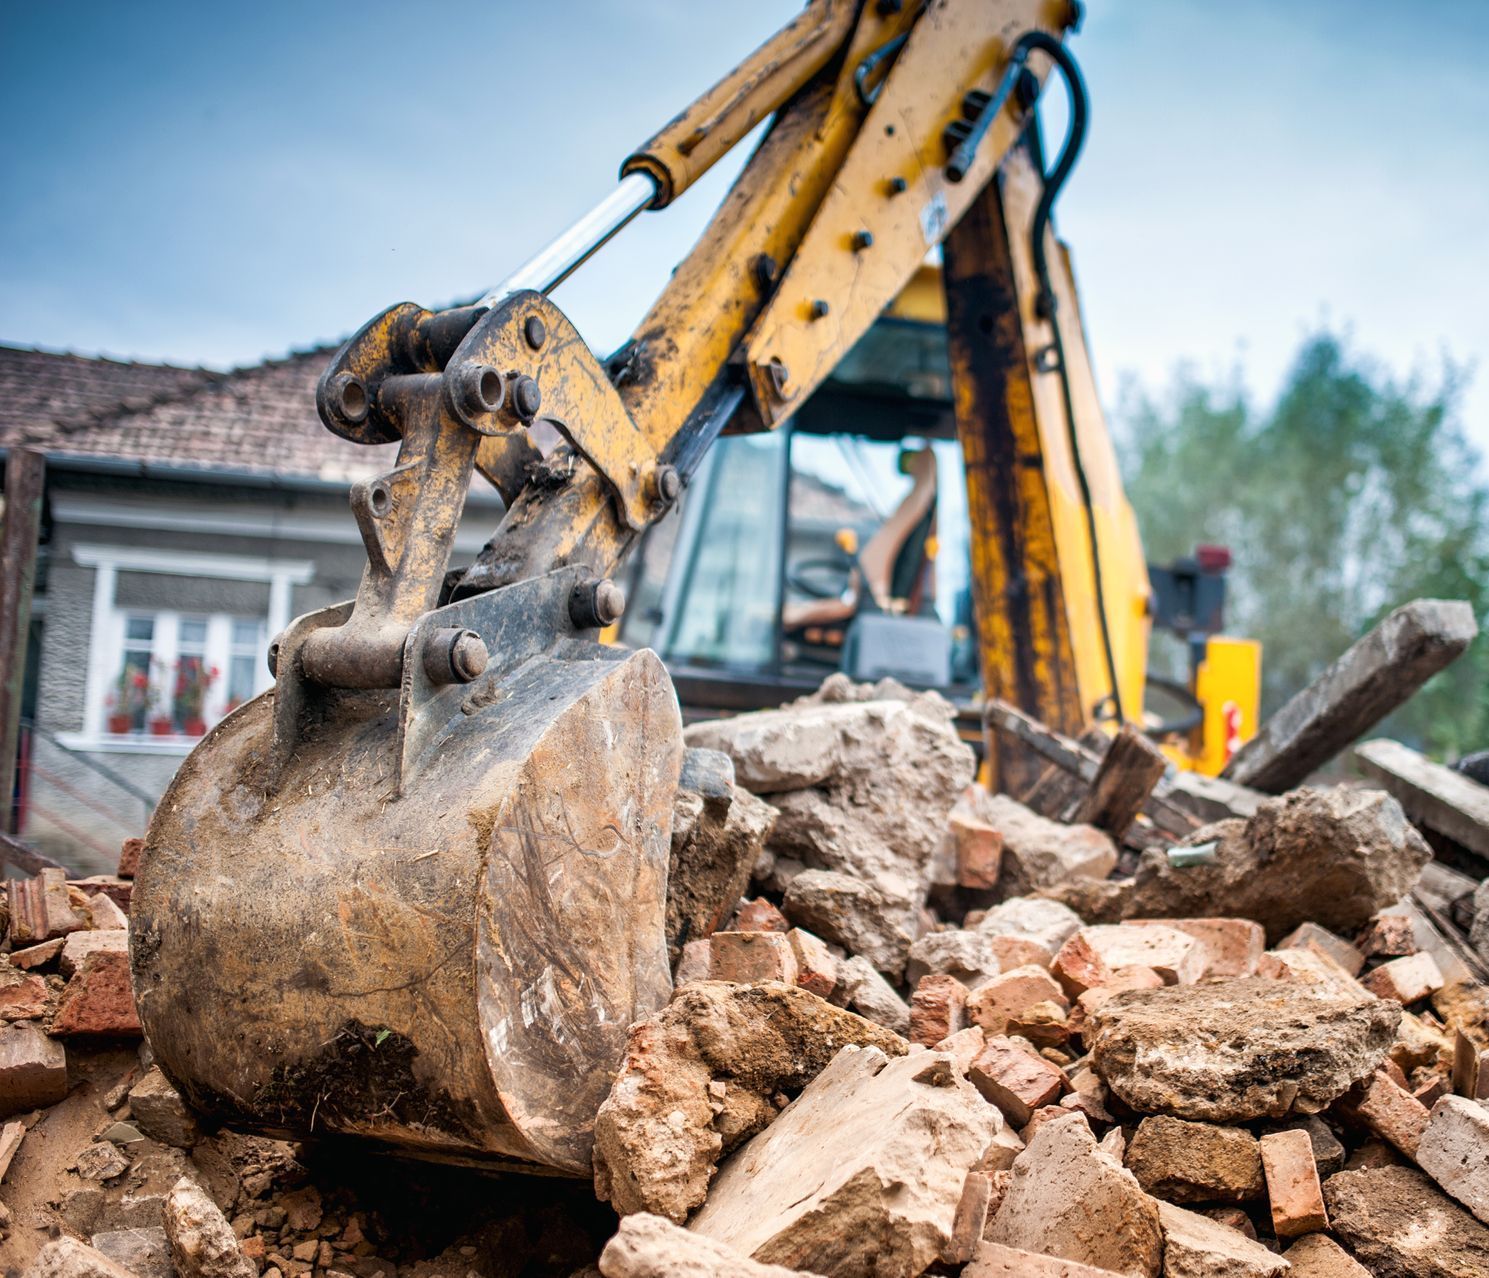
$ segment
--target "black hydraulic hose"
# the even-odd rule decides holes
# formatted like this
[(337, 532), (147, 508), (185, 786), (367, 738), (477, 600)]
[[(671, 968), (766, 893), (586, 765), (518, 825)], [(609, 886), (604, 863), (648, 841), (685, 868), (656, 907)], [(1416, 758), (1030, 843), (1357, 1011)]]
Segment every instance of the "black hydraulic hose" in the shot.
[(1115, 717), (1120, 724), (1125, 721), (1103, 584), (1102, 563), (1091, 485), (1081, 457), (1074, 406), (1060, 325), (1056, 314), (1057, 300), (1050, 278), (1045, 239), (1056, 198), (1072, 170), (1084, 140), (1088, 118), (1088, 99), (1078, 66), (1061, 41), (1039, 30), (1024, 34), (1015, 46), (1015, 55), (1037, 50), (1048, 55), (1060, 70), (1070, 96), (1071, 121), (1056, 164), (1047, 177), (1032, 223), (1032, 255), (1040, 292), (1036, 299), (1036, 313), (1051, 323), (1053, 349), (1063, 397), (1068, 441), (1084, 513), (1092, 564), (1096, 604)]

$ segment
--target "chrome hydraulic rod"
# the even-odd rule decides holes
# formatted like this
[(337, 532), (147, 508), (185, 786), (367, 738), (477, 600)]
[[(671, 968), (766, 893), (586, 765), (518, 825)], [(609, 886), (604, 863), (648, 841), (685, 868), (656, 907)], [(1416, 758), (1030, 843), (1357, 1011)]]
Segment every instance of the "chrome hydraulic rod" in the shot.
[(657, 179), (649, 173), (637, 171), (623, 177), (613, 192), (479, 300), (477, 306), (491, 307), (514, 292), (530, 289), (546, 294), (556, 287), (635, 217), (655, 201), (660, 189)]

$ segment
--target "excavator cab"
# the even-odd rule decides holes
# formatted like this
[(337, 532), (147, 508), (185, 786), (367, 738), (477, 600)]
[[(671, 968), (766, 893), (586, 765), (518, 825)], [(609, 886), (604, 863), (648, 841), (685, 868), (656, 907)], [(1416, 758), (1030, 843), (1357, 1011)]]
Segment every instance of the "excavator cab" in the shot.
[(903, 301), (875, 325), (823, 386), (784, 427), (769, 434), (727, 437), (711, 451), (678, 508), (652, 530), (632, 562), (626, 584), (630, 603), (617, 635), (622, 644), (655, 649), (668, 665), (687, 717), (773, 705), (817, 687), (825, 676), (839, 670), (862, 682), (891, 676), (911, 686), (937, 689), (966, 711), (970, 733), (979, 677), (972, 613), (970, 539), (963, 460), (952, 409), (944, 327), (917, 315), (939, 284), (939, 272), (926, 266)]

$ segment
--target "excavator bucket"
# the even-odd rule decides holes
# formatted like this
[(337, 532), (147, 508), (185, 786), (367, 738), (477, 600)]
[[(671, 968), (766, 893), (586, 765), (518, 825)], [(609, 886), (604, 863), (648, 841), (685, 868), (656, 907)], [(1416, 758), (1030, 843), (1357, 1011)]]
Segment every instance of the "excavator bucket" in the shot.
[(656, 655), (601, 646), (594, 638), (618, 606), (616, 588), (576, 565), (459, 600), (447, 600), (445, 566), (483, 429), (497, 431), (506, 375), (465, 372), (474, 397), (453, 406), (449, 386), (461, 364), (449, 350), (476, 317), (451, 321), (408, 306), (383, 315), (348, 344), (320, 385), (327, 424), (365, 442), (402, 437), (398, 465), (352, 491), (370, 560), (357, 600), (299, 618), (270, 647), (277, 686), (231, 714), (194, 749), (163, 798), (149, 828), (133, 899), (132, 964), (140, 1015), (161, 1068), (195, 1108), (241, 1128), (278, 1135), (356, 1134), (410, 1154), (588, 1176), (594, 1117), (624, 1053), (627, 1026), (663, 1005), (671, 992), (663, 920), (672, 805), (682, 758), (681, 719), (672, 685)]

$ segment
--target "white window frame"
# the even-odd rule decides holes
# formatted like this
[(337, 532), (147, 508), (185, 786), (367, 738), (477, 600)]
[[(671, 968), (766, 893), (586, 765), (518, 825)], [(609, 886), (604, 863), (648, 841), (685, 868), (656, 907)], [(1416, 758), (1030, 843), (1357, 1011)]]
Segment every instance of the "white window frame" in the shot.
[[(156, 620), (153, 657), (170, 670), (176, 654), (180, 611), (119, 608), (116, 602), (117, 576), (124, 571), (268, 583), (269, 595), (266, 634), (271, 637), (281, 632), (291, 619), (291, 587), (312, 581), (316, 564), (310, 560), (283, 560), (234, 555), (81, 544), (72, 548), (73, 561), (95, 572), (85, 692), (84, 726), (81, 732), (59, 733), (59, 739), (70, 748), (102, 752), (186, 754), (199, 738), (183, 735), (107, 734), (107, 696), (123, 659), (125, 615), (150, 613)], [(224, 675), (209, 691), (205, 707), (209, 723), (220, 715), (225, 704), (226, 664), (231, 648), (231, 615), (208, 615), (207, 665), (217, 665)], [(257, 678), (255, 693), (268, 686), (270, 681), (266, 666)]]

